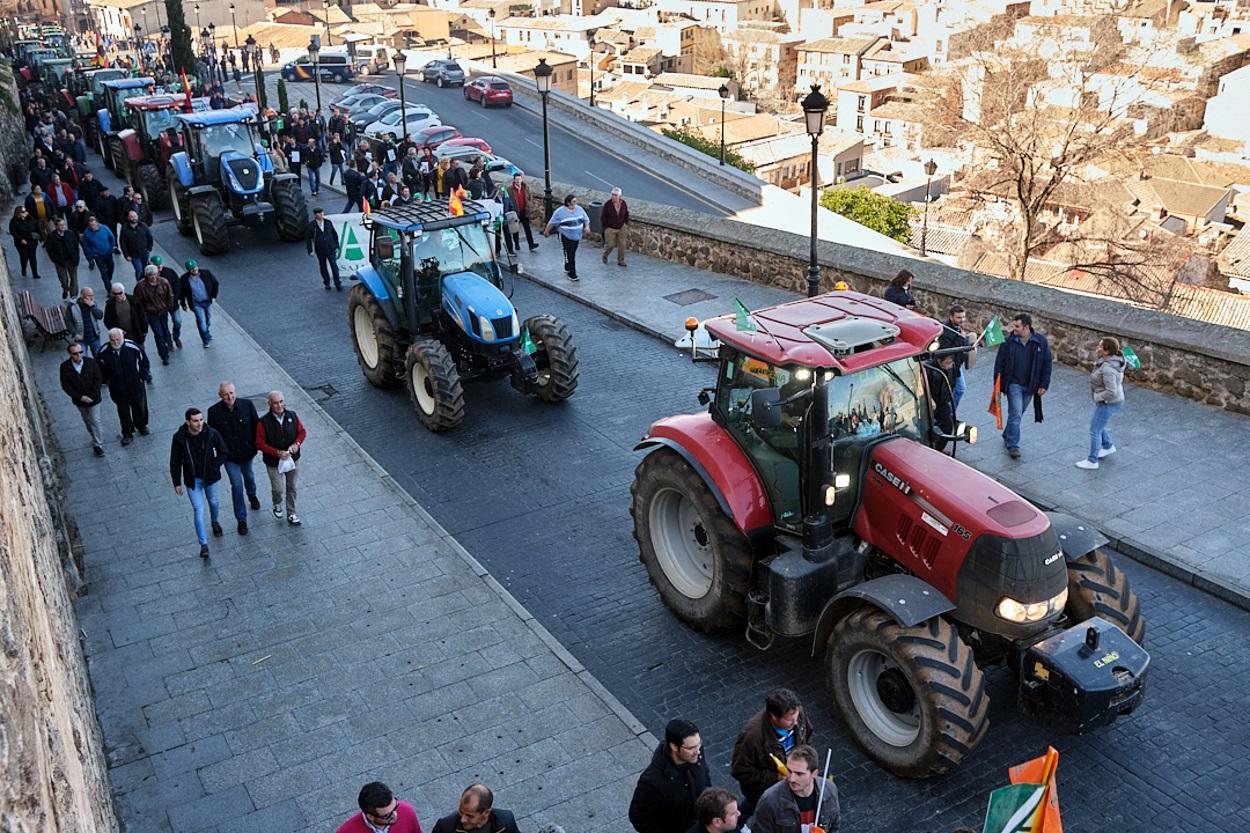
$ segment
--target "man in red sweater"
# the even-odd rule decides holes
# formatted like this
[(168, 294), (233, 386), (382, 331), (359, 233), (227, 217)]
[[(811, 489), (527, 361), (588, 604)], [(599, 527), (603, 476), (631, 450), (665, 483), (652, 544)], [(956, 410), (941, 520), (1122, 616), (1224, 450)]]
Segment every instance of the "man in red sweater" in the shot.
[(359, 793), (358, 800), (361, 812), (351, 817), (338, 829), (338, 833), (423, 833), (415, 812), (411, 805), (396, 798), (385, 784), (378, 782), (372, 782), (365, 785)]
[(626, 267), (625, 256), (627, 241), (627, 226), (630, 219), (628, 205), (622, 198), (622, 190), (618, 187), (613, 187), (609, 201), (604, 203), (601, 212), (601, 221), (603, 229), (603, 240), (604, 244), (601, 259), (606, 265), (610, 253), (615, 248), (617, 252), (617, 264), (622, 267)]
[(262, 456), (270, 482), (274, 517), (280, 521), (284, 516), (283, 510), (284, 484), (285, 494), (286, 518), (291, 525), (300, 525), (301, 521), (296, 513), (297, 475), (301, 449), (306, 436), (306, 430), (294, 411), (285, 410), (283, 393), (276, 390), (270, 392), (267, 397), (269, 411), (257, 422), (255, 443)]

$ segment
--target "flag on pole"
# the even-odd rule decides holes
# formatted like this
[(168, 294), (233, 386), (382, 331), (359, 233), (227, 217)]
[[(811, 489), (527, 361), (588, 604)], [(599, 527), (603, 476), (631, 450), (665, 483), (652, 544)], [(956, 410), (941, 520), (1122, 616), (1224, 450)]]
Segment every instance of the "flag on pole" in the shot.
[(361, 200), (362, 208), (362, 215), (368, 216), (371, 212), (371, 206), (368, 198), (363, 195)]
[(450, 216), (455, 217), (463, 216), (464, 212), (463, 204), (459, 193), (459, 189), (450, 194), (448, 198), (448, 205)]
[(751, 332), (756, 332), (758, 328), (756, 324), (750, 319), (750, 311), (739, 299), (735, 298), (734, 302), (735, 306), (735, 326), (738, 331)]
[(1063, 833), (1055, 778), (1058, 762), (1058, 751), (1049, 746), (1045, 755), (1015, 766), (1008, 771), (1012, 785), (995, 791), (991, 795), (983, 833)]
[(984, 342), (987, 347), (994, 347), (1000, 345), (1006, 340), (1002, 328), (1001, 323), (998, 316), (994, 316), (987, 325), (982, 335)]
[(1122, 353), (1129, 367), (1139, 370), (1142, 366), (1142, 362), (1134, 350), (1126, 343), (1122, 345)]
[(1003, 418), (1001, 402), (1002, 391), (1001, 380), (1001, 376), (997, 375), (995, 377), (991, 398), (987, 412), (995, 417), (998, 431), (1003, 429)]
[(185, 68), (180, 70), (182, 86), (185, 97), (183, 108), (184, 112), (189, 113), (193, 111), (192, 96), (192, 92), (186, 75)]
[(521, 349), (525, 355), (532, 355), (538, 351), (527, 327), (523, 332), (523, 336), (521, 342)]

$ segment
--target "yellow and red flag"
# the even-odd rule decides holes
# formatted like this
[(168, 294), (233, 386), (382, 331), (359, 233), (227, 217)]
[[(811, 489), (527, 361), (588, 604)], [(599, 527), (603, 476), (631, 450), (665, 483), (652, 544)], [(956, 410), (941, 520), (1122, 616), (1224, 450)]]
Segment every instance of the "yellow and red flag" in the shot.
[(184, 112), (190, 113), (193, 109), (192, 100), (192, 92), (184, 69), (180, 69), (181, 80), (185, 98), (184, 103)]
[(448, 201), (448, 205), (450, 216), (457, 217), (463, 216), (464, 210), (461, 197), (462, 189), (458, 188), (449, 195)]
[(1001, 401), (1002, 391), (1001, 376), (996, 375), (989, 405), (987, 412), (996, 417), (996, 425), (998, 430), (1003, 430), (1003, 419)]

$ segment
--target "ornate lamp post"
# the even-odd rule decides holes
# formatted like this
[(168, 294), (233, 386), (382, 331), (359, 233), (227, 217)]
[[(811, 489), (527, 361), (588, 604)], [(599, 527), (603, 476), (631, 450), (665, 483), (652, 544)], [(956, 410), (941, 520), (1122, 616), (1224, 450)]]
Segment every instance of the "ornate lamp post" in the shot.
[(215, 32), (216, 27), (214, 22), (210, 21), (208, 25), (210, 48), (211, 46), (211, 51), (216, 52)]
[(546, 59), (542, 58), (533, 70), (537, 88), (541, 96), (542, 102), (543, 134), (544, 164), (545, 175), (544, 202), (544, 222), (550, 219), (553, 212), (553, 199), (551, 185), (551, 173), (549, 143), (548, 96), (550, 91), (553, 69), (546, 63)]
[(316, 107), (319, 112), (321, 108), (320, 81), (320, 73), (319, 62), (320, 46), (316, 37), (311, 37), (308, 47), (308, 53), (313, 66), (316, 95)]
[[(263, 111), (266, 104), (262, 63), (261, 51), (254, 37), (250, 33), (243, 44), (249, 56), (254, 72), (254, 80), (256, 88), (258, 111)], [(261, 119), (265, 118), (262, 113)]]
[(397, 50), (392, 60), (397, 77), (401, 104), (401, 109), (400, 130), (403, 135), (400, 137), (401, 141), (407, 138), (406, 103), (405, 87), (406, 61), (406, 56), (402, 50)]
[(236, 13), (236, 7), (234, 3), (229, 4), (229, 10), (231, 15), (232, 25), (234, 32), (234, 45), (237, 52), (239, 49), (238, 32), (237, 28)]
[(924, 168), (926, 175), (926, 185), (925, 208), (922, 223), (922, 228), (921, 253), (922, 257), (927, 256), (927, 222), (929, 210), (929, 204), (931, 200), (931, 180), (937, 169), (937, 164), (932, 158), (924, 164)]
[(324, 15), (326, 30), (327, 46), (333, 46), (330, 28), (329, 13), (330, 4), (329, 0), (323, 0)]
[(726, 106), (727, 99), (729, 98), (730, 90), (726, 84), (722, 84), (718, 90), (721, 101), (720, 134), (720, 165), (725, 166), (725, 134), (724, 129)]
[(808, 297), (813, 297), (820, 293), (820, 269), (817, 260), (819, 179), (818, 166), (818, 142), (823, 129), (829, 101), (820, 91), (820, 85), (812, 85), (810, 93), (800, 102), (804, 113), (806, 130), (811, 138), (812, 153), (811, 164), (811, 218), (808, 281)]
[(144, 54), (142, 38), (143, 38), (143, 27), (138, 23), (134, 23), (135, 49), (137, 53), (140, 68), (144, 67)]
[(201, 8), (199, 3), (196, 3), (193, 8), (195, 13), (196, 23), (196, 29), (201, 28), (201, 24), (200, 15)]
[(492, 69), (497, 69), (497, 64), (495, 44), (495, 22), (496, 12), (494, 8), (491, 8), (488, 13), (490, 21), (491, 37), (491, 51)]

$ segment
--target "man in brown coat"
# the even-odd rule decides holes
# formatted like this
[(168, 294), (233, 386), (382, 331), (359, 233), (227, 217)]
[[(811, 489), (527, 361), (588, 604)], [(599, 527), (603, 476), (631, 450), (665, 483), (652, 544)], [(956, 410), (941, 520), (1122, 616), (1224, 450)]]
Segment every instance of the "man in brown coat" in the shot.
[(160, 273), (160, 269), (157, 265), (149, 264), (144, 269), (143, 279), (136, 284), (132, 297), (144, 314), (149, 329), (155, 338), (158, 351), (163, 364), (168, 365), (173, 343), (168, 324), (168, 315), (176, 303), (171, 285)]
[(741, 809), (743, 818), (749, 817), (763, 792), (783, 779), (775, 761), (785, 761), (787, 753), (797, 746), (810, 744), (813, 728), (796, 694), (785, 688), (772, 691), (765, 699), (765, 707), (746, 722), (737, 738), (731, 762), (731, 773), (741, 787), (745, 800)]
[(611, 192), (611, 197), (603, 206), (601, 212), (604, 245), (601, 258), (606, 265), (610, 253), (615, 248), (617, 252), (617, 264), (622, 267), (626, 267), (625, 256), (629, 218), (630, 220), (628, 205), (622, 198), (622, 190), (618, 187), (614, 187)]

